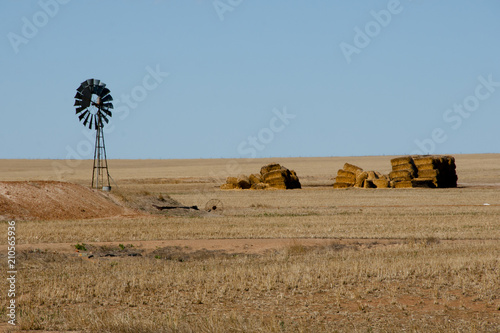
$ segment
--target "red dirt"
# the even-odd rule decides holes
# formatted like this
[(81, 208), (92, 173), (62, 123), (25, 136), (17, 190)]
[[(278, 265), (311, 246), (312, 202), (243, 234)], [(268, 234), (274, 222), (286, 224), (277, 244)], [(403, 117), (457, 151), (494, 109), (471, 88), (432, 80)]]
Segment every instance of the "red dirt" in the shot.
[(120, 215), (125, 215), (136, 214), (131, 210), (118, 205), (98, 191), (75, 184), (62, 182), (50, 181), (14, 181), (10, 182), (0, 182), (0, 219), (33, 220), (87, 219), (108, 217)]

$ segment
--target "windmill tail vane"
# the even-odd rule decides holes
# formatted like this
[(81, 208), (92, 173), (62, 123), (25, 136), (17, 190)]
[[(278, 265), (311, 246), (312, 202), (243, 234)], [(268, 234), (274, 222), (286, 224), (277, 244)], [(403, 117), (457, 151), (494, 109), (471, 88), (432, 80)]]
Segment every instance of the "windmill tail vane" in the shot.
[(113, 99), (109, 90), (104, 83), (96, 79), (89, 79), (82, 82), (77, 90), (75, 97), (75, 102), (76, 114), (84, 126), (96, 130), (96, 134), (93, 169), (92, 180), (92, 187), (109, 191), (111, 189), (110, 182), (110, 178), (107, 160), (103, 129), (104, 123), (108, 124), (112, 114), (113, 105), (111, 102)]

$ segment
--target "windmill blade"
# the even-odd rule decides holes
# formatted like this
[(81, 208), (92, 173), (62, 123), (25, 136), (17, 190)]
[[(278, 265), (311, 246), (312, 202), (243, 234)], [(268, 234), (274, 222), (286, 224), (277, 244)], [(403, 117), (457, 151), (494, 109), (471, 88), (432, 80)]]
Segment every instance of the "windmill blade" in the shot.
[(106, 96), (102, 98), (101, 97), (101, 102), (105, 103), (106, 102), (113, 101), (113, 99), (111, 95), (108, 95)]
[(103, 106), (104, 107), (108, 109), (113, 109), (113, 104), (111, 103), (104, 103), (102, 104)]
[(111, 91), (107, 88), (104, 88), (100, 96), (102, 98), (109, 94), (110, 92)]
[(93, 83), (94, 79), (90, 79), (86, 80), (86, 81), (89, 86), (92, 85), (93, 85)]
[(83, 97), (82, 93), (78, 91), (77, 92), (74, 97), (76, 99), (82, 99)]
[(103, 95), (102, 94), (102, 90), (103, 92), (104, 87), (100, 85), (96, 85), (98, 86), (94, 86), (94, 93), (99, 96)]
[(72, 106), (81, 106), (82, 102), (81, 100), (76, 99), (74, 105)]
[(93, 85), (96, 86), (100, 85), (100, 80), (98, 79), (93, 79)]
[[(109, 123), (109, 119), (102, 113), (101, 112), (100, 116), (106, 123), (107, 124)], [(102, 122), (101, 123), (102, 125)]]
[(87, 109), (86, 111), (82, 113), (79, 117), (79, 119), (81, 122), (83, 118), (88, 114), (89, 114), (89, 112)]
[(79, 87), (78, 89), (77, 87), (77, 91), (81, 93), (88, 85), (86, 81), (82, 82), (80, 86)]
[(88, 121), (91, 114), (89, 113), (91, 112), (89, 112), (86, 117), (83, 123), (84, 126), (87, 126)]
[(87, 107), (83, 106), (79, 106), (81, 107), (77, 107), (76, 110), (76, 114), (77, 114), (85, 110)]
[(101, 108), (101, 111), (105, 114), (110, 117), (112, 117), (112, 112), (110, 111), (106, 108)]
[(103, 88), (107, 86), (106, 85), (105, 83), (101, 81), (99, 84), (99, 85), (103, 87)]

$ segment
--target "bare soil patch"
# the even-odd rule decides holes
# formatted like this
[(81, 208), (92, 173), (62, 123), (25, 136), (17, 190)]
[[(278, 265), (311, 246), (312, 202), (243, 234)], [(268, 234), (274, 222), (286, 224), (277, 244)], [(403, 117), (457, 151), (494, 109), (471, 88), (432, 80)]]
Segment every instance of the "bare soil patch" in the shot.
[(135, 214), (133, 211), (117, 204), (98, 191), (90, 189), (80, 185), (62, 182), (52, 181), (15, 181), (11, 182), (0, 182), (0, 219), (33, 220), (55, 220), (78, 219), (87, 219), (108, 217), (124, 215), (131, 215)]

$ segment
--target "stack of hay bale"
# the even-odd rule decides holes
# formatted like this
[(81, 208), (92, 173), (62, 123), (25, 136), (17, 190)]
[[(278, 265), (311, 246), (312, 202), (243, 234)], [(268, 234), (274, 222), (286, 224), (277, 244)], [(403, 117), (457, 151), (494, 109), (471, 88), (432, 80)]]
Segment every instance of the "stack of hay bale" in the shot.
[(412, 182), (415, 188), (420, 184), (429, 184), (429, 187), (444, 188), (457, 187), (457, 180), (455, 158), (452, 156), (444, 155), (446, 156), (415, 156), (412, 158), (417, 169), (418, 178), (413, 179)]
[(262, 167), (259, 174), (251, 174), (250, 176), (242, 175), (238, 177), (228, 177), (225, 184), (221, 185), (220, 189), (291, 189), (302, 188), (298, 177), (295, 171), (286, 168), (277, 163), (273, 163)]
[(417, 187), (436, 188), (457, 187), (457, 180), (455, 160), (453, 156), (444, 156), (434, 155), (432, 156), (411, 156), (399, 157), (391, 160), (392, 170), (390, 174), (390, 178), (395, 188), (413, 188)]
[(414, 188), (418, 187), (433, 188), (440, 188), (457, 187), (457, 180), (455, 160), (453, 156), (430, 155), (432, 156), (408, 156), (398, 157), (391, 160), (392, 171), (387, 176), (375, 171), (364, 171), (359, 167), (345, 162), (343, 169), (338, 170), (333, 188), (347, 188), (351, 187), (368, 188)]
[(411, 156), (405, 156), (401, 157), (395, 158), (391, 160), (392, 170), (389, 175), (391, 183), (391, 187), (398, 188), (412, 188), (412, 179), (416, 178), (417, 173), (417, 169)]
[(337, 173), (337, 177), (335, 179), (334, 188), (346, 188), (350, 187), (367, 188), (389, 188), (389, 180), (387, 176), (380, 173), (376, 171), (363, 171), (363, 169), (357, 166), (345, 162), (343, 169), (339, 169)]

